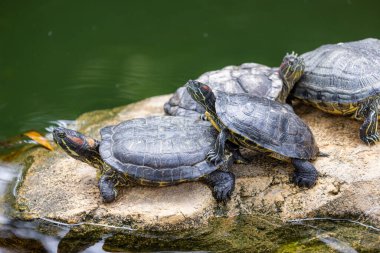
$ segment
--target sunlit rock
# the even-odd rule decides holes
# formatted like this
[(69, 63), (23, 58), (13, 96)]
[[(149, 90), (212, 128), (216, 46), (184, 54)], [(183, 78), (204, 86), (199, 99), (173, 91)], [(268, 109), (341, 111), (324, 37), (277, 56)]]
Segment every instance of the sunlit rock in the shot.
[[(205, 185), (196, 182), (161, 188), (147, 187), (124, 188), (115, 202), (108, 204), (102, 203), (98, 189), (95, 169), (84, 163), (74, 160), (59, 149), (50, 152), (42, 148), (35, 148), (24, 155), (27, 169), (24, 180), (18, 189), (17, 206), (23, 219), (46, 218), (69, 223), (94, 223), (152, 229), (166, 230), (196, 227), (208, 222), (209, 218), (217, 216), (234, 216), (240, 214), (265, 214), (284, 221), (289, 219), (319, 217), (343, 217), (356, 218), (380, 226), (380, 172), (379, 163), (380, 145), (366, 146), (356, 137), (361, 123), (349, 118), (332, 116), (299, 103), (294, 109), (311, 128), (321, 151), (327, 153), (330, 157), (320, 157), (314, 163), (320, 175), (317, 185), (311, 189), (303, 189), (295, 186), (288, 181), (294, 169), (289, 165), (259, 154), (245, 153), (253, 159), (252, 165), (234, 165), (232, 169), (237, 177), (236, 186), (232, 199), (227, 205), (217, 205), (209, 190)], [(170, 96), (158, 96), (120, 108), (86, 113), (77, 119), (78, 130), (99, 139), (99, 129), (106, 125), (115, 124), (127, 119), (152, 115), (163, 115), (163, 105)]]

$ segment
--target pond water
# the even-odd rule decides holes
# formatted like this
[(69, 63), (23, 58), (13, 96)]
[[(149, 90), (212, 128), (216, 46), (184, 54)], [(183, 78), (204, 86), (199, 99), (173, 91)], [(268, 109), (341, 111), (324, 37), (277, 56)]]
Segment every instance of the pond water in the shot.
[[(83, 112), (123, 105), (151, 96), (170, 93), (191, 78), (195, 78), (206, 71), (217, 69), (227, 65), (255, 62), (275, 66), (279, 64), (284, 54), (293, 50), (300, 53), (313, 49), (323, 44), (355, 40), (371, 37), (380, 38), (380, 1), (343, 0), (245, 1), (209, 1), (205, 0), (181, 1), (75, 1), (40, 0), (23, 2), (1, 0), (0, 5), (0, 140), (4, 140), (31, 129), (42, 131), (54, 122), (61, 119), (74, 119)], [(288, 252), (309, 252), (308, 248), (334, 252), (354, 252), (357, 248), (375, 252), (379, 236), (378, 231), (348, 222), (319, 221), (305, 222), (265, 233), (256, 234), (248, 230), (257, 220), (250, 217), (241, 217), (233, 221), (225, 220), (215, 221), (215, 229), (232, 236), (212, 237), (213, 231), (197, 231), (188, 238), (174, 239), (172, 235), (154, 235), (126, 233), (130, 241), (139, 241), (141, 237), (145, 243), (132, 248), (126, 244), (117, 246), (115, 232), (99, 235), (90, 243), (80, 247), (81, 240), (69, 238), (82, 238), (84, 234), (60, 225), (49, 225), (44, 221), (24, 223), (1, 216), (0, 249), (21, 252), (55, 252), (58, 248), (62, 252), (76, 252), (87, 248), (87, 252), (97, 252), (102, 249), (108, 250), (149, 251), (171, 250), (196, 251), (247, 251), (254, 250)], [(19, 168), (8, 164), (0, 164), (0, 188), (2, 196), (11, 207), (12, 194), (8, 194), (19, 174)], [(256, 238), (276, 238), (278, 245), (255, 246), (261, 241)], [(233, 227), (225, 229), (232, 221)], [(72, 250), (69, 245), (76, 245)]]

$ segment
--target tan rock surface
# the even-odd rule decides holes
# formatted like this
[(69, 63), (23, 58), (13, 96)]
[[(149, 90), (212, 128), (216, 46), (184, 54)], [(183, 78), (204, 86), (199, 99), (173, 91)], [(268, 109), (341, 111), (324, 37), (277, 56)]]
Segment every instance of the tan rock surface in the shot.
[[(116, 225), (130, 225), (138, 227), (161, 229), (175, 229), (198, 226), (207, 222), (208, 218), (221, 214), (233, 216), (242, 213), (264, 213), (284, 220), (319, 216), (340, 217), (356, 217), (380, 226), (380, 172), (378, 156), (380, 152), (380, 145), (368, 146), (362, 144), (358, 137), (359, 122), (349, 118), (332, 116), (304, 105), (298, 105), (295, 110), (312, 129), (321, 150), (331, 156), (318, 158), (314, 163), (321, 176), (313, 189), (301, 189), (288, 182), (293, 170), (290, 165), (261, 155), (249, 153), (255, 159), (251, 165), (234, 165), (232, 169), (237, 177), (236, 186), (232, 199), (225, 207), (216, 205), (209, 189), (201, 183), (188, 183), (162, 188), (142, 187), (124, 188), (116, 202), (109, 204), (102, 204), (97, 186), (96, 171), (88, 165), (72, 159), (59, 150), (51, 152), (38, 148), (27, 154), (28, 170), (18, 192), (17, 204), (24, 218), (49, 218), (72, 223), (83, 222), (92, 222)], [(79, 130), (98, 138), (98, 129), (106, 125), (114, 124), (127, 119), (152, 115), (163, 115), (163, 105), (170, 96), (158, 96), (127, 106), (114, 109), (87, 113), (78, 118), (77, 122)]]

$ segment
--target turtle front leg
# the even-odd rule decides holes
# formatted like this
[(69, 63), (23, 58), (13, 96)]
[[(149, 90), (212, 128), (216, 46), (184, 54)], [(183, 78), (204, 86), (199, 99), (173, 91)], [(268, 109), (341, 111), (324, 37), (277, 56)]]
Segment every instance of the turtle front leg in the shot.
[(207, 155), (207, 159), (215, 165), (223, 161), (224, 154), (225, 144), (229, 136), (229, 132), (227, 128), (222, 128), (216, 140), (215, 144), (215, 148), (209, 151)]
[(117, 181), (114, 175), (107, 173), (105, 173), (100, 177), (98, 185), (103, 202), (108, 203), (112, 202), (116, 199), (117, 195), (117, 191), (116, 187)]
[(209, 186), (212, 191), (213, 196), (216, 200), (218, 202), (225, 202), (229, 199), (230, 199), (235, 187), (235, 176), (232, 172), (219, 170), (216, 170), (205, 177), (205, 183)]
[(318, 173), (313, 164), (306, 160), (293, 158), (291, 161), (295, 169), (295, 170), (294, 174), (292, 178), (292, 182), (300, 187), (305, 187), (309, 188), (313, 187), (316, 183), (318, 177)]
[(357, 114), (360, 118), (361, 115), (364, 119), (364, 122), (360, 128), (360, 139), (365, 143), (369, 145), (374, 144), (375, 144), (375, 142), (380, 140), (380, 138), (379, 134), (377, 130), (378, 124), (378, 107), (379, 101), (380, 99), (373, 99), (364, 104), (363, 107), (358, 110)]

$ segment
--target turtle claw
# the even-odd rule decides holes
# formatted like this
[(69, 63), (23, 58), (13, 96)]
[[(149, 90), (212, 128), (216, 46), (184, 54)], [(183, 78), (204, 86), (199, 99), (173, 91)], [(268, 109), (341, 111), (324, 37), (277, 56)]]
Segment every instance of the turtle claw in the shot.
[(317, 176), (315, 175), (306, 175), (295, 173), (294, 174), (292, 180), (293, 183), (300, 187), (304, 187), (309, 188), (313, 187), (316, 183), (317, 179)]
[(201, 120), (204, 121), (208, 121), (208, 119), (206, 115), (205, 114), (201, 114), (200, 117)]
[(379, 141), (380, 141), (380, 137), (379, 133), (375, 132), (377, 133), (375, 133), (371, 135), (363, 136), (365, 137), (361, 138), (363, 142), (367, 144), (368, 145), (372, 145)]
[(304, 187), (309, 188), (313, 187), (316, 183), (318, 177), (318, 173), (315, 168), (309, 161), (300, 159), (293, 158), (292, 161), (293, 166), (295, 167), (295, 171), (292, 180), (293, 183), (300, 187)]
[(235, 186), (235, 177), (233, 173), (229, 172), (225, 172), (217, 170), (210, 174), (209, 181), (212, 191), (213, 196), (216, 200), (218, 202), (225, 202), (230, 199), (234, 190)]
[(213, 190), (213, 196), (216, 200), (218, 202), (225, 202), (230, 199), (232, 194), (232, 190), (231, 187), (221, 186), (217, 185), (219, 186), (215, 186)]
[(245, 158), (241, 156), (240, 156), (236, 158), (235, 161), (236, 164), (242, 164), (246, 165), (252, 162), (251, 161), (251, 160)]
[(213, 150), (210, 150), (207, 155), (207, 160), (215, 165), (223, 161), (223, 159), (218, 153)]

